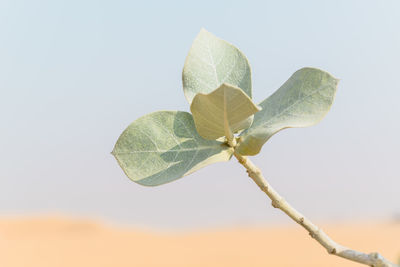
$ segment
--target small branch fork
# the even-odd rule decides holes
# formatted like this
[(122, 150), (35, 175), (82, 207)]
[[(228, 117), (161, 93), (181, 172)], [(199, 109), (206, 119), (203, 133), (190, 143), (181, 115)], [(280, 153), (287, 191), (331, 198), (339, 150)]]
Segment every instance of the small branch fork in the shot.
[(321, 229), (295, 209), (275, 191), (271, 185), (266, 180), (263, 176), (259, 168), (258, 168), (246, 157), (236, 153), (235, 156), (238, 160), (246, 169), (249, 176), (272, 201), (272, 206), (281, 210), (285, 213), (309, 232), (310, 236), (323, 246), (328, 252), (330, 254), (334, 255), (353, 261), (373, 267), (400, 267), (400, 266), (390, 262), (378, 253), (373, 253), (367, 254), (354, 250), (350, 249), (339, 244), (334, 241)]

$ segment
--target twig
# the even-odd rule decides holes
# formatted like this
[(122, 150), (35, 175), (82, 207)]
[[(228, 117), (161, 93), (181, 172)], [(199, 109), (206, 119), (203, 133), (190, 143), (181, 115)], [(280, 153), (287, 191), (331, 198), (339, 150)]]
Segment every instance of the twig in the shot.
[(327, 250), (329, 254), (335, 255), (343, 258), (374, 267), (400, 267), (400, 266), (390, 262), (378, 253), (372, 253), (368, 254), (347, 248), (335, 242), (321, 229), (314, 224), (295, 209), (275, 191), (263, 176), (259, 168), (257, 167), (246, 157), (235, 153), (235, 156), (238, 160), (247, 170), (249, 176), (272, 201), (272, 206), (281, 210), (285, 213), (309, 232), (310, 236), (323, 246)]

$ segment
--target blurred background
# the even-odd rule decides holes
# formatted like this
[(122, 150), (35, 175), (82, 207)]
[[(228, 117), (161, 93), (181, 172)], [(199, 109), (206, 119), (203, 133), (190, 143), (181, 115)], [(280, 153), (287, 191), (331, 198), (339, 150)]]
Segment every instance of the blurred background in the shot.
[(229, 163), (215, 164), (180, 180), (160, 187), (148, 188), (140, 186), (127, 179), (110, 153), (121, 132), (135, 119), (154, 110), (190, 110), (182, 92), (181, 73), (185, 58), (193, 40), (202, 27), (238, 46), (247, 56), (253, 69), (253, 89), (255, 102), (260, 102), (276, 90), (297, 69), (308, 66), (324, 69), (341, 79), (336, 100), (327, 117), (315, 127), (285, 130), (273, 137), (254, 160), (278, 191), (308, 216), (323, 221), (398, 219), (400, 212), (400, 180), (398, 168), (400, 144), (400, 104), (399, 66), (400, 58), (400, 1), (251, 1), (66, 1), (41, 1), (1, 0), (0, 6), (0, 117), (2, 125), (0, 135), (0, 215), (61, 214), (101, 219), (111, 222), (158, 228), (189, 228), (233, 225), (276, 224), (290, 221), (270, 207), (268, 200), (246, 175), (244, 169), (232, 159)]
[[(1, 266), (34, 266), (15, 260), (36, 258), (40, 261), (53, 256), (48, 266), (62, 266), (62, 260), (79, 258), (83, 266), (125, 266), (128, 261), (111, 264), (122, 255), (107, 247), (92, 246), (78, 238), (88, 234), (95, 244), (126, 244), (126, 258), (131, 258), (132, 246), (140, 246), (146, 256), (154, 247), (143, 245), (135, 234), (124, 241), (104, 237), (94, 222), (161, 231), (244, 228), (248, 230), (237, 235), (212, 235), (191, 248), (189, 237), (179, 240), (171, 250), (178, 251), (200, 251), (219, 266), (249, 266), (247, 253), (257, 252), (246, 245), (254, 243), (279, 258), (291, 242), (274, 243), (273, 247), (264, 247), (265, 239), (274, 238), (271, 232), (254, 232), (250, 229), (293, 226), (292, 222), (284, 215), (270, 206), (270, 202), (235, 161), (215, 164), (167, 185), (150, 188), (137, 185), (126, 177), (110, 153), (120, 134), (136, 118), (156, 110), (190, 110), (182, 91), (181, 74), (184, 61), (193, 40), (202, 27), (239, 47), (248, 56), (253, 72), (253, 98), (257, 104), (270, 95), (297, 70), (306, 66), (322, 68), (340, 79), (336, 101), (327, 117), (319, 125), (309, 128), (284, 130), (270, 139), (260, 154), (253, 158), (270, 182), (288, 201), (313, 220), (332, 225), (353, 225), (344, 232), (330, 229), (349, 244), (374, 245), (371, 249), (380, 250), (383, 243), (389, 256), (399, 252), (400, 227), (379, 226), (376, 236), (366, 223), (400, 221), (400, 177), (399, 173), (400, 129), (400, 93), (399, 76), (400, 48), (400, 2), (396, 0), (278, 1), (92, 1), (0, 0), (0, 250), (1, 258), (11, 260)], [(171, 266), (212, 266), (197, 259), (190, 265), (182, 253)], [(83, 251), (92, 255), (111, 255), (109, 261), (100, 261), (94, 265), (84, 261)], [(216, 239), (245, 246), (221, 256), (221, 251), (208, 246), (228, 248)], [(68, 252), (66, 243), (77, 249), (73, 257), (47, 252), (52, 246)], [(307, 240), (319, 256), (324, 251), (300, 229), (296, 240)], [(148, 260), (158, 258), (150, 255), (142, 263), (128, 266), (151, 266)], [(174, 242), (162, 240), (160, 247), (164, 249)], [(292, 233), (285, 228), (282, 233), (291, 241)], [(47, 240), (48, 248), (33, 240)], [(339, 261), (326, 266), (345, 266)], [(30, 243), (23, 250), (17, 245)], [(353, 238), (348, 234), (358, 232), (359, 236)], [(293, 247), (293, 253), (300, 253), (298, 247)], [(316, 263), (305, 254), (304, 259)], [(283, 259), (299, 259), (300, 255)], [(156, 266), (170, 266), (165, 262)], [(385, 229), (387, 240), (382, 239)], [(274, 240), (283, 238), (279, 233)]]

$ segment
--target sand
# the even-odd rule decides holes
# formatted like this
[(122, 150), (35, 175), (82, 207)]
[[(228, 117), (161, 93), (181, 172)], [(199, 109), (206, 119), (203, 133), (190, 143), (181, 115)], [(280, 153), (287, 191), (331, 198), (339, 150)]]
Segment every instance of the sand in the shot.
[[(187, 267), (218, 267), (299, 266), (339, 267), (363, 266), (328, 254), (297, 225), (281, 227), (249, 227), (174, 233), (159, 232), (104, 224), (87, 220), (80, 220), (55, 217), (0, 219), (0, 267), (131, 267), (135, 266), (146, 267), (160, 266)], [(393, 261), (398, 261), (400, 257), (400, 223), (359, 223), (328, 225), (323, 226), (327, 233), (344, 245), (367, 252), (378, 251)]]

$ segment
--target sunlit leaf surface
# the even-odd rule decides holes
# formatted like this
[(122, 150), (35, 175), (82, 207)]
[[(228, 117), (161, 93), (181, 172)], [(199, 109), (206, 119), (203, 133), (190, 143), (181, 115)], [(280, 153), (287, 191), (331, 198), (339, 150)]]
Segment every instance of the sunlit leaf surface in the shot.
[(203, 139), (197, 132), (193, 120), (192, 115), (186, 112), (174, 111), (159, 111), (143, 116), (135, 121), (122, 133), (117, 142), (112, 153), (115, 157), (126, 174), (130, 179), (142, 185), (153, 186), (163, 184), (175, 180), (191, 173), (209, 164), (216, 162), (229, 160), (233, 152), (228, 146), (221, 142), (208, 140)]
[(243, 53), (237, 48), (231, 44), (215, 36), (207, 31), (202, 29), (194, 41), (185, 62), (182, 76), (184, 93), (190, 104), (197, 93), (201, 93), (206, 94), (211, 92), (224, 83), (230, 84), (240, 88), (251, 98), (252, 97), (251, 84), (251, 70), (247, 59)]
[(207, 139), (216, 139), (220, 137), (225, 136), (231, 139), (233, 138), (233, 134), (241, 130), (246, 129), (252, 124), (252, 115), (260, 110), (242, 90), (234, 86), (223, 84), (214, 91), (208, 94), (204, 94), (200, 93), (195, 96), (191, 105), (191, 110), (195, 123), (196, 129), (201, 136)]
[(263, 110), (255, 114), (252, 126), (241, 134), (242, 140), (237, 149), (237, 152), (243, 155), (255, 155), (260, 151), (264, 143), (273, 135), (282, 129), (294, 127), (304, 127), (313, 125), (319, 122), (328, 112), (333, 102), (335, 96), (338, 80), (328, 73), (318, 69), (310, 68), (304, 68), (295, 72), (275, 93), (259, 104)]

